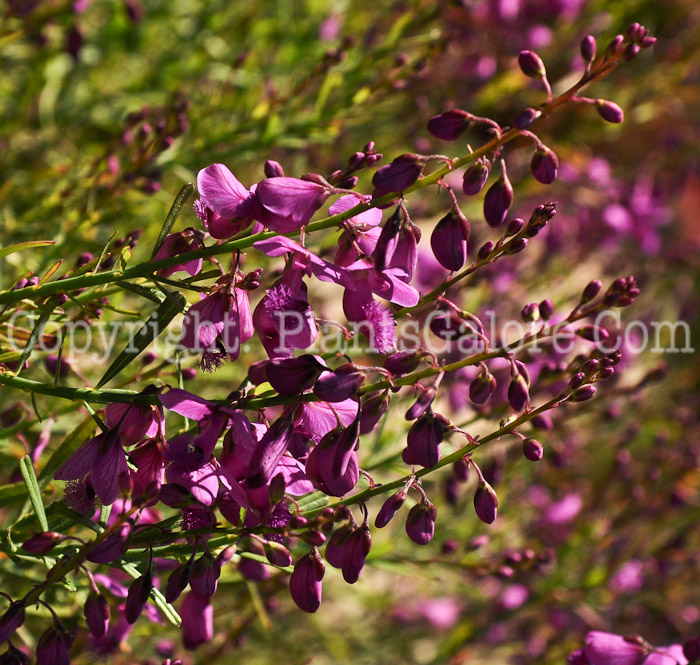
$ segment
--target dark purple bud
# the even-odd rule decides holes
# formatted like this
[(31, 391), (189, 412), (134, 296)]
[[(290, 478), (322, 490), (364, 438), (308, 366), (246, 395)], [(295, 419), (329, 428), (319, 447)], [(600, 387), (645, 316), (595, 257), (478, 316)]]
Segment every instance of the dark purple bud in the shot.
[(360, 422), (360, 434), (364, 435), (372, 431), (376, 426), (384, 414), (388, 411), (390, 403), (390, 395), (386, 392), (382, 392), (367, 396), (361, 401)]
[(454, 109), (442, 113), (431, 118), (428, 122), (427, 128), (430, 133), (437, 138), (448, 141), (456, 139), (470, 128), (472, 124), (472, 115), (462, 110)]
[(343, 554), (343, 550), (347, 539), (354, 530), (353, 524), (348, 523), (336, 529), (326, 545), (325, 554), (326, 561), (332, 566), (338, 569), (342, 568)]
[(541, 79), (546, 76), (546, 70), (543, 62), (539, 56), (532, 51), (524, 50), (519, 53), (518, 62), (522, 72), (528, 77)]
[(522, 320), (526, 323), (531, 323), (535, 322), (539, 320), (540, 316), (539, 306), (535, 303), (527, 303), (521, 311), (521, 316)]
[(588, 36), (584, 37), (580, 45), (580, 52), (584, 63), (588, 64), (592, 62), (595, 58), (596, 54), (597, 46), (595, 38), (591, 35), (586, 35)]
[(598, 280), (592, 280), (584, 289), (581, 298), (581, 303), (587, 303), (593, 300), (600, 292), (602, 288), (602, 283)]
[(551, 417), (547, 413), (543, 413), (537, 415), (532, 418), (531, 423), (536, 428), (548, 431), (553, 429), (553, 423)]
[(508, 390), (508, 399), (511, 406), (517, 413), (523, 410), (529, 401), (529, 394), (527, 382), (521, 375), (519, 375), (512, 378)]
[(574, 391), (570, 397), (570, 401), (576, 402), (580, 402), (589, 400), (594, 396), (597, 390), (595, 386), (589, 384), (582, 386)]
[(25, 551), (34, 554), (44, 554), (52, 550), (56, 545), (65, 540), (65, 537), (58, 533), (54, 532), (43, 532), (33, 536), (24, 542), (21, 547)]
[(436, 390), (431, 386), (421, 391), (421, 392), (416, 401), (409, 409), (406, 413), (405, 418), (409, 421), (414, 420), (424, 414), (431, 406), (436, 394)]
[(164, 595), (168, 603), (172, 603), (176, 601), (189, 583), (192, 571), (193, 561), (191, 558), (189, 561), (175, 568), (168, 578)]
[(215, 594), (221, 572), (221, 565), (219, 561), (212, 556), (209, 552), (206, 552), (194, 562), (189, 583), (192, 590), (199, 595), (206, 598), (210, 598)]
[(29, 665), (30, 661), (28, 656), (13, 645), (12, 642), (8, 642), (8, 650), (0, 656), (0, 665)]
[(350, 176), (340, 181), (339, 187), (343, 189), (354, 189), (359, 182), (359, 178), (356, 176)]
[(586, 378), (585, 374), (582, 372), (578, 372), (572, 376), (570, 380), (567, 385), (567, 390), (574, 390), (582, 385)]
[(148, 600), (150, 593), (153, 588), (153, 579), (150, 564), (148, 570), (138, 578), (132, 582), (129, 588), (125, 605), (124, 616), (129, 624), (135, 623), (138, 619)]
[(182, 370), (182, 376), (183, 380), (190, 380), (196, 377), (197, 373), (197, 370), (193, 368), (186, 368)]
[(314, 385), (321, 374), (326, 369), (313, 355), (305, 354), (294, 358), (274, 358), (269, 361), (266, 371), (267, 380), (280, 395), (295, 395), (300, 394)]
[(608, 122), (613, 123), (622, 123), (624, 119), (624, 111), (616, 104), (608, 100), (597, 99), (595, 105), (598, 112), (601, 117)]
[(405, 528), (407, 534), (412, 541), (419, 545), (425, 545), (433, 539), (436, 518), (437, 514), (437, 509), (431, 502), (424, 500), (412, 507), (407, 517)]
[(398, 245), (402, 223), (403, 214), (400, 207), (397, 207), (390, 217), (385, 223), (382, 229), (373, 253), (375, 268), (382, 272), (389, 264), (395, 252)]
[(296, 529), (305, 527), (308, 523), (308, 519), (302, 515), (295, 515), (290, 518), (289, 527)]
[(270, 482), (268, 492), (270, 506), (276, 506), (284, 497), (286, 490), (286, 481), (284, 475), (281, 473), (276, 474)]
[(497, 384), (495, 377), (485, 368), (471, 381), (469, 388), (469, 399), (475, 404), (481, 405), (487, 402), (495, 391)]
[(689, 661), (700, 660), (700, 637), (695, 637), (688, 641), (683, 644), (683, 654)]
[(554, 307), (553, 302), (549, 299), (545, 299), (539, 303), (539, 308), (540, 316), (543, 321), (548, 321), (553, 316), (554, 312)]
[(611, 41), (608, 45), (604, 54), (606, 59), (611, 57), (617, 53), (621, 50), (624, 39), (623, 35), (617, 34)]
[(493, 183), (487, 192), (484, 198), (483, 208), (484, 218), (491, 227), (495, 228), (505, 221), (508, 211), (513, 201), (513, 189), (508, 177), (505, 162), (501, 159), (501, 174), (497, 181)]
[(624, 49), (622, 58), (624, 61), (628, 61), (632, 59), (640, 52), (641, 48), (640, 44), (627, 44)]
[(289, 585), (292, 598), (299, 608), (304, 611), (310, 613), (316, 612), (320, 606), (322, 598), (322, 582), (325, 572), (325, 565), (316, 548), (314, 548), (297, 562), (291, 575)]
[(52, 626), (45, 631), (39, 639), (36, 649), (36, 659), (37, 665), (69, 665), (70, 661), (69, 651), (73, 640), (72, 636), (55, 620)]
[(397, 157), (389, 164), (382, 167), (376, 171), (373, 177), (372, 182), (380, 195), (391, 192), (402, 192), (415, 182), (421, 174), (423, 169), (423, 161), (418, 155), (412, 154), (405, 154)]
[(66, 51), (77, 61), (79, 54), (84, 42), (84, 39), (81, 31), (79, 27), (73, 24), (69, 29), (66, 38)]
[(493, 488), (488, 483), (484, 482), (478, 486), (474, 496), (474, 503), (475, 511), (480, 520), (488, 524), (493, 523), (497, 516), (498, 498)]
[(279, 177), (284, 177), (284, 171), (281, 165), (277, 161), (271, 160), (267, 160), (264, 165), (264, 173), (266, 178)]
[(0, 618), (0, 644), (8, 640), (16, 632), (19, 627), (23, 625), (25, 618), (25, 607), (23, 601), (16, 601), (11, 603), (9, 607)]
[(488, 241), (480, 247), (477, 253), (477, 257), (479, 260), (483, 260), (487, 258), (491, 254), (496, 244), (492, 241)]
[(479, 159), (465, 171), (463, 179), (463, 191), (466, 196), (474, 195), (480, 192), (488, 179), (491, 167), (491, 163), (485, 159)]
[(576, 335), (585, 340), (599, 343), (605, 340), (609, 337), (609, 333), (603, 328), (593, 325), (584, 325), (575, 330)]
[(287, 450), (292, 439), (293, 423), (291, 417), (287, 416), (278, 418), (265, 433), (253, 452), (247, 470), (248, 487), (252, 489), (266, 485), (271, 478), (280, 460)]
[(84, 607), (84, 614), (87, 626), (91, 634), (95, 637), (99, 638), (105, 635), (109, 627), (110, 611), (109, 604), (102, 594), (91, 591), (86, 600)]
[(366, 156), (364, 152), (356, 152), (347, 159), (347, 165), (348, 169), (356, 169), (361, 166)]
[(469, 478), (470, 465), (463, 457), (455, 462), (452, 466), (452, 475), (455, 479), (461, 483), (467, 482)]
[(94, 563), (109, 563), (121, 558), (126, 551), (129, 538), (131, 533), (132, 525), (128, 522), (123, 524), (114, 532), (109, 535), (101, 542), (89, 550), (87, 556), (87, 560)]
[(556, 154), (545, 146), (537, 148), (532, 158), (530, 166), (532, 174), (537, 181), (543, 184), (550, 184), (556, 180), (559, 163)]
[(530, 126), (535, 120), (541, 116), (541, 111), (528, 107), (520, 113), (517, 117), (514, 122), (514, 126), (518, 129), (523, 130)]
[(403, 490), (402, 490), (386, 499), (375, 519), (375, 526), (378, 528), (384, 528), (392, 519), (405, 502), (408, 494)]
[(407, 437), (407, 445), (402, 454), (402, 459), (407, 464), (418, 465), (428, 468), (435, 466), (441, 457), (440, 444), (443, 440), (447, 421), (443, 416), (433, 414), (429, 411), (415, 421), (409, 430)]
[(308, 530), (300, 534), (301, 539), (305, 542), (311, 545), (316, 546), (322, 546), (327, 541), (327, 537), (319, 531), (312, 530)]
[(652, 46), (656, 43), (657, 39), (654, 37), (649, 36), (645, 36), (639, 41), (640, 45), (644, 50), (644, 48), (648, 48)]
[(386, 358), (384, 365), (385, 369), (395, 376), (402, 376), (412, 372), (418, 367), (424, 356), (420, 351), (401, 351), (392, 354)]
[(283, 568), (291, 565), (292, 561), (291, 555), (288, 549), (279, 543), (272, 541), (267, 541), (264, 545), (266, 557), (271, 564)]
[(364, 375), (353, 363), (347, 363), (330, 372), (323, 373), (316, 383), (313, 389), (313, 393), (320, 399), (324, 401), (333, 403), (340, 402), (352, 397), (356, 396), (359, 389), (362, 385), (364, 381)]
[(431, 235), (431, 246), (434, 256), (442, 266), (451, 271), (460, 270), (465, 264), (467, 257), (467, 245), (470, 234), (470, 224), (459, 208), (453, 209), (437, 223)]
[(515, 218), (509, 222), (506, 229), (505, 236), (506, 237), (517, 235), (523, 228), (525, 224), (523, 219), (519, 218)]
[(370, 531), (366, 523), (352, 532), (346, 539), (343, 547), (341, 568), (344, 580), (349, 584), (353, 584), (358, 580), (366, 559), (371, 547), (372, 541)]
[(522, 251), (527, 247), (528, 243), (528, 238), (517, 238), (506, 246), (504, 253), (508, 255), (513, 255)]
[(536, 462), (541, 460), (543, 456), (543, 447), (540, 441), (530, 438), (523, 441), (523, 454), (529, 461)]
[(599, 371), (598, 376), (599, 380), (606, 380), (610, 378), (614, 375), (615, 371), (613, 367), (609, 367), (603, 369)]

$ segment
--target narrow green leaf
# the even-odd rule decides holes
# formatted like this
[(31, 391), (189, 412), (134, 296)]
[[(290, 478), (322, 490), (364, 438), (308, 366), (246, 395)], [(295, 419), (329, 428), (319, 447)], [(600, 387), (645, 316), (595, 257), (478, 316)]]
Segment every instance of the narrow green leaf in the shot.
[(151, 257), (153, 259), (163, 243), (165, 239), (170, 232), (180, 213), (182, 208), (195, 189), (194, 183), (186, 183), (181, 189), (174, 201), (164, 222), (160, 233), (154, 247)]
[(3, 258), (9, 255), (26, 249), (51, 245), (55, 244), (55, 241), (49, 240), (40, 240), (36, 241), (29, 241), (6, 247), (0, 249), (0, 258)]
[(53, 312), (53, 306), (51, 304), (42, 311), (37, 322), (32, 331), (20, 357), (17, 373), (19, 375), (23, 367), (25, 362), (29, 357), (49, 320)]
[(330, 503), (327, 495), (319, 491), (317, 492), (310, 493), (302, 497), (297, 501), (299, 508), (302, 513), (307, 513), (315, 511), (318, 512)]
[(53, 453), (39, 474), (39, 478), (42, 487), (50, 481), (57, 468), (67, 460), (70, 455), (92, 435), (95, 429), (95, 424), (91, 416), (88, 416), (73, 430), (69, 433), (59, 446)]
[(26, 496), (26, 490), (23, 483), (13, 483), (0, 486), (0, 508), (6, 508), (16, 503)]
[(26, 454), (20, 461), (20, 470), (33, 507), (43, 531), (49, 531), (48, 523), (36, 475), (31, 457)]
[(142, 353), (145, 349), (185, 307), (187, 302), (183, 294), (177, 293), (170, 298), (162, 302), (140, 329), (136, 333), (127, 345), (110, 366), (96, 387), (100, 388), (117, 375)]
[[(156, 607), (161, 610), (169, 622), (176, 627), (181, 624), (182, 620), (176, 611), (165, 599), (162, 593), (157, 588), (152, 588), (150, 595), (151, 600)], [(118, 566), (134, 579), (136, 579), (141, 576), (141, 572), (133, 565), (129, 563), (121, 562)]]
[(138, 295), (159, 304), (164, 300), (164, 296), (159, 291), (155, 289), (131, 283), (127, 281), (120, 281), (116, 281), (119, 287), (137, 294)]

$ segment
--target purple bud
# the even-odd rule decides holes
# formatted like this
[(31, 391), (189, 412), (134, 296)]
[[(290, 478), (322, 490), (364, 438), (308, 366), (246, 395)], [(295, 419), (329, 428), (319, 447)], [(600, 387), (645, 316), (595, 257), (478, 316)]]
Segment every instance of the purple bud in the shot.
[(307, 543), (314, 546), (321, 546), (327, 542), (327, 538), (324, 534), (319, 531), (311, 530), (301, 532), (300, 536), (302, 540)]
[(436, 390), (431, 386), (421, 391), (421, 392), (416, 401), (405, 414), (405, 418), (409, 421), (414, 420), (424, 414), (431, 406), (436, 394)]
[(648, 653), (646, 648), (636, 640), (609, 633), (597, 631), (587, 633), (584, 652), (588, 663), (595, 665), (640, 665), (645, 660)]
[(495, 247), (495, 243), (489, 240), (480, 247), (477, 253), (477, 257), (479, 260), (483, 260), (487, 258), (491, 253)]
[(25, 618), (25, 607), (23, 601), (15, 601), (10, 604), (10, 606), (0, 618), (0, 644), (8, 640), (16, 632), (19, 627), (23, 625)]
[(533, 78), (543, 78), (546, 74), (546, 70), (543, 62), (539, 56), (532, 51), (524, 50), (519, 53), (518, 60), (519, 65), (523, 73), (527, 76)]
[(375, 268), (380, 271), (384, 270), (390, 262), (395, 252), (398, 245), (402, 223), (402, 212), (399, 205), (385, 223), (378, 239), (373, 253)]
[(293, 422), (289, 416), (282, 416), (271, 425), (255, 448), (249, 462), (246, 474), (248, 482), (248, 487), (253, 489), (266, 485), (271, 478), (280, 460), (287, 450), (292, 439)]
[(485, 159), (479, 159), (465, 171), (463, 179), (463, 191), (466, 196), (474, 195), (480, 192), (488, 179), (491, 167), (491, 163)]
[(209, 552), (206, 552), (193, 563), (189, 584), (192, 590), (199, 595), (206, 598), (210, 598), (215, 594), (218, 584), (218, 580), (221, 573), (221, 566), (220, 562), (212, 557)]
[(428, 412), (416, 420), (409, 430), (407, 437), (407, 445), (402, 454), (402, 459), (407, 464), (418, 465), (428, 468), (435, 466), (441, 457), (440, 444), (443, 440), (446, 427), (446, 418)]
[(352, 524), (348, 523), (336, 529), (326, 545), (325, 554), (326, 561), (332, 566), (338, 569), (342, 568), (343, 554), (343, 549), (347, 539), (353, 531), (354, 528)]
[(415, 182), (421, 174), (423, 169), (423, 165), (422, 161), (418, 155), (410, 154), (405, 154), (397, 157), (389, 164), (382, 167), (376, 171), (372, 179), (372, 183), (378, 191), (379, 195), (392, 192), (402, 192)]
[(634, 58), (641, 50), (641, 46), (637, 44), (627, 44), (624, 49), (622, 58), (624, 61), (628, 61)]
[(366, 559), (371, 547), (372, 541), (370, 531), (366, 523), (352, 532), (346, 539), (343, 547), (341, 568), (344, 580), (349, 584), (353, 584), (358, 580)]
[(351, 363), (347, 363), (330, 372), (323, 373), (316, 383), (313, 389), (313, 393), (321, 400), (332, 403), (341, 402), (349, 398), (356, 396), (359, 389), (362, 385), (364, 381), (364, 374), (358, 370), (356, 366)]
[(30, 660), (28, 656), (13, 645), (12, 642), (8, 642), (8, 649), (0, 658), (0, 665), (29, 665)]
[(88, 561), (95, 563), (109, 563), (121, 558), (126, 551), (129, 537), (130, 537), (132, 525), (128, 522), (123, 524), (114, 532), (109, 535), (101, 542), (90, 549), (86, 557)]
[(375, 526), (378, 528), (384, 528), (392, 519), (405, 502), (407, 496), (406, 491), (402, 490), (386, 499), (375, 519)]
[(110, 612), (109, 604), (102, 594), (91, 591), (87, 598), (84, 607), (84, 613), (88, 629), (93, 636), (99, 638), (105, 635), (109, 626)]
[(322, 582), (325, 572), (325, 565), (315, 546), (310, 552), (297, 561), (290, 579), (289, 585), (292, 598), (299, 608), (304, 611), (310, 613), (316, 612), (320, 606), (322, 598)]
[(530, 166), (532, 174), (537, 181), (543, 184), (550, 184), (556, 180), (559, 163), (558, 159), (555, 153), (545, 146), (537, 148), (532, 158)]
[(553, 302), (549, 299), (545, 299), (539, 303), (539, 308), (540, 316), (543, 321), (548, 321), (553, 316), (554, 312), (554, 307)]
[(430, 133), (437, 138), (448, 141), (456, 139), (471, 127), (473, 116), (462, 110), (456, 109), (444, 112), (431, 118), (428, 122), (427, 128)]
[(360, 422), (360, 434), (366, 434), (372, 431), (384, 414), (388, 411), (390, 403), (390, 395), (386, 392), (380, 392), (364, 398), (361, 403)]
[(272, 541), (267, 541), (264, 545), (266, 557), (271, 564), (280, 567), (286, 567), (291, 565), (292, 561), (291, 555), (288, 549), (279, 543)]
[(513, 201), (513, 189), (508, 177), (505, 162), (501, 159), (501, 176), (491, 186), (484, 197), (483, 208), (484, 217), (488, 224), (493, 228), (497, 227), (505, 221), (509, 209)]
[(549, 414), (544, 413), (536, 415), (532, 418), (531, 423), (536, 428), (548, 431), (553, 429), (553, 422)]
[(125, 605), (124, 616), (129, 624), (135, 623), (138, 619), (149, 597), (150, 593), (153, 588), (153, 581), (150, 563), (148, 570), (138, 578), (132, 582), (129, 588)]
[(700, 659), (700, 637), (695, 637), (688, 641), (683, 644), (683, 654), (687, 659), (691, 661)]
[(453, 209), (437, 223), (431, 235), (431, 246), (434, 256), (441, 265), (451, 271), (460, 270), (465, 264), (467, 257), (467, 244), (470, 234), (470, 226), (468, 220), (459, 209)]
[(69, 650), (73, 640), (72, 636), (55, 620), (51, 627), (44, 632), (39, 639), (36, 649), (36, 659), (37, 665), (69, 665), (70, 661)]
[(508, 392), (508, 399), (511, 406), (515, 411), (519, 412), (523, 410), (527, 404), (529, 399), (529, 393), (527, 383), (525, 379), (520, 375), (513, 377), (509, 385)]
[(182, 636), (183, 644), (186, 649), (195, 649), (199, 646), (211, 641), (213, 637), (213, 607), (208, 599), (204, 598), (193, 592), (189, 592), (186, 596), (180, 608), (180, 613), (182, 617)]
[(570, 401), (577, 402), (587, 401), (592, 398), (595, 394), (597, 390), (595, 386), (589, 384), (580, 387), (573, 392), (570, 397)]
[(648, 48), (652, 46), (656, 43), (657, 39), (654, 37), (649, 36), (645, 36), (639, 41), (640, 45), (644, 50), (644, 48)]
[(320, 375), (326, 369), (313, 355), (305, 354), (294, 358), (274, 358), (269, 361), (266, 371), (266, 379), (280, 395), (295, 395), (300, 394), (315, 384)]
[(405, 526), (406, 532), (410, 539), (417, 544), (424, 545), (432, 540), (434, 533), (435, 522), (437, 514), (437, 508), (430, 502), (425, 500), (413, 506), (409, 512)]
[(595, 38), (591, 35), (587, 35), (581, 42), (580, 47), (580, 52), (584, 63), (588, 64), (592, 62), (595, 58), (596, 54), (597, 46)]
[(517, 235), (523, 228), (525, 224), (523, 219), (519, 218), (514, 218), (509, 222), (507, 226), (505, 235), (506, 237), (511, 236)]
[(624, 41), (623, 35), (617, 34), (611, 41), (608, 45), (605, 52), (605, 57), (606, 59), (611, 57), (620, 51), (621, 48)]
[(528, 107), (520, 113), (517, 117), (514, 122), (514, 126), (518, 129), (522, 130), (527, 128), (538, 118), (542, 115), (541, 111)]
[(624, 114), (622, 109), (615, 103), (608, 100), (597, 99), (595, 105), (598, 112), (601, 117), (608, 122), (613, 123), (622, 123), (624, 119)]
[(413, 372), (418, 366), (423, 358), (423, 354), (418, 351), (412, 351), (410, 350), (397, 352), (392, 354), (387, 357), (384, 363), (384, 368), (395, 376), (401, 376)]
[(583, 291), (581, 298), (581, 303), (587, 303), (593, 300), (600, 292), (602, 288), (602, 283), (598, 280), (592, 280), (588, 284)]
[(527, 303), (521, 311), (521, 316), (522, 320), (526, 323), (532, 323), (538, 321), (540, 317), (539, 306), (535, 303)]
[(168, 578), (164, 595), (168, 603), (172, 603), (176, 601), (185, 589), (189, 583), (192, 571), (193, 561), (191, 558), (189, 561), (175, 568)]
[(279, 177), (284, 177), (284, 171), (281, 165), (277, 161), (271, 160), (267, 160), (264, 165), (264, 173), (266, 178)]
[(493, 488), (488, 483), (484, 482), (477, 488), (474, 497), (474, 503), (475, 511), (480, 520), (488, 524), (493, 523), (497, 516), (498, 498)]
[(603, 328), (593, 325), (584, 325), (575, 330), (575, 334), (579, 337), (588, 341), (595, 342), (601, 342), (605, 340), (609, 337), (609, 333)]
[(497, 386), (496, 378), (484, 367), (481, 372), (472, 380), (469, 386), (469, 398), (474, 404), (481, 405), (487, 402), (491, 397)]
[(523, 454), (529, 461), (536, 462), (541, 460), (543, 456), (543, 448), (542, 443), (535, 439), (529, 438), (523, 442)]
[(34, 554), (44, 554), (48, 552), (65, 539), (65, 537), (58, 533), (54, 532), (43, 532), (33, 536), (24, 542), (21, 547), (25, 551)]

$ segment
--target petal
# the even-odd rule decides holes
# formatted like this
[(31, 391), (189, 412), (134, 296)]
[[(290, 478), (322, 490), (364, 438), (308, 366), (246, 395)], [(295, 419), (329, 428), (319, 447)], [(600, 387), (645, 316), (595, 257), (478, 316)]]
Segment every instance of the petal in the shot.
[(235, 177), (225, 165), (216, 163), (200, 170), (197, 177), (197, 186), (202, 200), (211, 210), (225, 218), (232, 218), (236, 216), (239, 204), (249, 196), (249, 192)]
[(93, 466), (91, 477), (95, 492), (103, 505), (111, 505), (120, 496), (120, 476), (129, 474), (129, 469), (124, 451), (119, 441), (108, 446), (103, 446)]
[(306, 256), (309, 254), (309, 251), (288, 237), (282, 236), (277, 236), (256, 242), (252, 246), (271, 257), (277, 257), (289, 252), (298, 252)]
[(198, 421), (212, 414), (215, 409), (215, 405), (211, 402), (182, 389), (172, 388), (159, 396), (160, 401), (166, 408), (186, 417)]
[(104, 432), (94, 438), (87, 441), (83, 444), (55, 471), (54, 478), (58, 480), (75, 480), (83, 477), (90, 472), (99, 454), (100, 446), (105, 437)]

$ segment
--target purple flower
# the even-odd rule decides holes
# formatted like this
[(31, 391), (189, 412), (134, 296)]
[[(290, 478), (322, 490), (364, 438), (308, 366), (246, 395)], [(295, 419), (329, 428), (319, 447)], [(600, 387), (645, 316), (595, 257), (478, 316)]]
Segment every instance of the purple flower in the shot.
[(90, 549), (87, 555), (87, 560), (96, 563), (109, 563), (121, 558), (126, 551), (133, 525), (129, 522), (125, 522), (102, 541)]
[(359, 423), (344, 428), (338, 427), (325, 435), (309, 454), (306, 460), (306, 474), (316, 488), (331, 496), (342, 496), (353, 490), (359, 479), (359, 466), (355, 449), (359, 432)]
[(246, 474), (249, 487), (254, 488), (264, 486), (271, 480), (280, 461), (290, 445), (293, 428), (293, 423), (290, 416), (283, 416), (273, 423), (264, 435), (252, 453)]
[(186, 596), (180, 608), (180, 614), (182, 618), (182, 640), (186, 649), (193, 650), (202, 645), (209, 642), (213, 639), (213, 607), (209, 599), (199, 595), (192, 590)]
[(610, 587), (614, 592), (621, 593), (633, 593), (638, 591), (642, 588), (644, 580), (644, 563), (638, 560), (630, 560), (625, 563), (612, 577), (610, 581)]
[(409, 512), (405, 526), (406, 532), (410, 539), (417, 544), (424, 545), (432, 540), (434, 533), (435, 522), (437, 514), (437, 509), (430, 501), (424, 500), (413, 506)]
[(435, 466), (441, 457), (440, 445), (444, 437), (447, 422), (445, 417), (428, 412), (416, 420), (409, 430), (407, 437), (407, 445), (402, 454), (402, 459), (407, 464), (418, 465), (428, 468)]
[(103, 637), (107, 632), (109, 626), (110, 612), (109, 604), (103, 595), (93, 591), (87, 597), (84, 608), (84, 613), (87, 625), (91, 635), (98, 638)]
[(54, 475), (55, 479), (68, 481), (83, 478), (89, 473), (95, 493), (103, 505), (111, 505), (121, 493), (121, 486), (129, 477), (129, 470), (118, 429), (110, 429), (89, 440), (79, 447), (57, 470)]
[(386, 499), (375, 519), (375, 526), (378, 528), (384, 528), (392, 519), (405, 502), (408, 494), (403, 490), (402, 490)]
[(637, 642), (615, 634), (598, 631), (592, 631), (587, 634), (585, 642), (586, 646), (584, 650), (585, 655), (591, 665), (640, 665), (645, 659), (648, 652), (646, 648)]
[(69, 650), (73, 640), (72, 636), (54, 619), (52, 626), (45, 631), (39, 639), (36, 649), (36, 657), (37, 665), (70, 665), (70, 661)]
[(368, 525), (366, 524), (356, 529), (349, 534), (343, 545), (341, 568), (344, 580), (349, 584), (353, 584), (358, 580), (366, 559), (371, 547), (372, 539)]
[(424, 161), (420, 156), (412, 154), (405, 154), (397, 157), (389, 164), (382, 167), (376, 171), (371, 182), (375, 187), (375, 197), (381, 196), (388, 193), (395, 192), (402, 192), (415, 182), (421, 174), (424, 166)]
[(475, 511), (480, 520), (488, 524), (494, 523), (497, 515), (498, 499), (496, 493), (490, 485), (483, 480), (475, 492), (474, 499), (474, 503)]
[(201, 449), (194, 446), (194, 438), (187, 434), (183, 434), (173, 438), (167, 442), (166, 457), (169, 462), (165, 474), (168, 483), (178, 485), (188, 490), (196, 500), (206, 506), (211, 506), (217, 499), (219, 487), (219, 475), (218, 468), (212, 460), (202, 458)]
[(107, 406), (105, 413), (105, 422), (109, 428), (118, 428), (120, 440), (124, 446), (134, 445), (143, 439), (154, 437), (164, 425), (162, 411), (149, 405), (113, 403)]
[(129, 453), (130, 461), (138, 468), (136, 472), (132, 471), (131, 478), (132, 490), (131, 494), (133, 502), (146, 501), (146, 505), (151, 505), (156, 502), (158, 493), (164, 480), (164, 457), (162, 445), (157, 439), (152, 439)]
[(684, 654), (683, 646), (679, 644), (675, 644), (670, 646), (656, 647), (644, 662), (644, 665), (688, 665), (688, 660)]
[[(191, 228), (188, 228), (183, 231), (167, 235), (161, 246), (153, 258), (155, 261), (176, 256), (188, 252), (197, 250), (203, 248), (204, 244), (201, 232)], [(166, 278), (179, 271), (183, 271), (192, 276), (197, 275), (201, 270), (203, 262), (201, 258), (191, 260), (183, 263), (168, 267), (159, 269), (156, 273), (160, 276)]]
[(261, 207), (260, 221), (269, 228), (280, 233), (290, 233), (299, 229), (310, 221), (314, 214), (323, 204), (330, 194), (330, 190), (321, 184), (289, 177), (273, 177), (266, 179), (259, 183), (255, 191), (255, 196)]
[[(342, 233), (338, 241), (338, 247), (335, 257), (335, 263), (340, 266), (347, 266), (353, 263), (358, 257), (355, 247), (359, 247), (363, 254), (368, 256), (373, 253), (382, 230), (379, 226), (383, 217), (380, 209), (371, 208), (346, 220), (345, 225), (346, 230)], [(329, 207), (329, 215), (340, 214), (356, 206), (359, 202), (355, 196), (347, 195), (341, 197)]]
[(322, 582), (325, 572), (325, 565), (315, 546), (310, 552), (297, 561), (290, 579), (289, 585), (292, 598), (299, 608), (308, 613), (315, 613), (320, 606), (322, 598)]
[(466, 217), (456, 207), (440, 220), (435, 227), (431, 235), (431, 247), (436, 258), (441, 265), (451, 271), (458, 271), (464, 266), (467, 256), (467, 244), (470, 234), (470, 227)]

